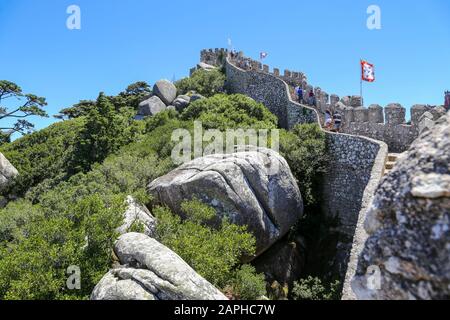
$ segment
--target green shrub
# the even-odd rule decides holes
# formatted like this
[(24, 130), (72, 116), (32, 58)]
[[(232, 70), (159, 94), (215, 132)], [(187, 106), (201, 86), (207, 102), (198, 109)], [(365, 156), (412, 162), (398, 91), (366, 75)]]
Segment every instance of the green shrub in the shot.
[[(123, 219), (124, 204), (122, 195), (112, 196), (107, 202), (98, 195), (91, 195), (67, 206), (65, 211), (59, 215), (47, 217), (40, 215), (22, 227), (22, 232), (27, 235), (10, 240), (7, 245), (0, 246), (0, 299), (32, 299), (36, 300), (69, 299), (87, 299), (91, 291), (111, 265), (111, 248), (117, 236), (116, 229)], [(78, 266), (81, 271), (81, 290), (69, 290), (66, 286), (67, 276), (66, 271), (69, 266)]]
[(250, 265), (243, 265), (235, 271), (230, 286), (232, 289), (232, 294), (240, 300), (255, 300), (260, 298), (266, 295), (266, 285), (265, 278), (264, 274), (257, 274), (255, 268)]
[(232, 95), (219, 94), (207, 99), (197, 100), (191, 104), (182, 112), (181, 117), (184, 120), (198, 120), (202, 122), (205, 129), (218, 129), (224, 131), (228, 129), (240, 128), (244, 129), (248, 128), (257, 129), (275, 129), (277, 125), (277, 117), (270, 112), (263, 104), (259, 103), (248, 97), (240, 94)]
[(186, 215), (186, 220), (182, 220), (179, 216), (173, 214), (169, 209), (162, 207), (158, 207), (153, 212), (158, 219), (157, 230), (158, 239), (165, 245), (170, 248), (175, 252), (203, 277), (214, 285), (220, 288), (224, 288), (232, 277), (234, 269), (239, 263), (241, 256), (246, 255), (251, 255), (255, 253), (255, 239), (251, 234), (247, 232), (247, 228), (229, 223), (225, 218), (217, 228), (208, 227), (206, 224), (215, 216), (215, 211), (197, 200), (183, 203), (184, 214)]
[(21, 239), (25, 236), (23, 229), (26, 225), (30, 223), (35, 219), (43, 216), (43, 212), (39, 206), (34, 206), (29, 202), (25, 200), (21, 199), (14, 202), (9, 203), (7, 209), (0, 209), (0, 243)]
[(327, 169), (328, 158), (326, 152), (326, 145), (325, 134), (317, 124), (305, 124), (295, 126), (291, 132), (281, 131), (280, 138), (280, 151), (287, 161), (294, 175), (297, 180), (304, 200), (307, 206), (317, 203), (318, 199), (318, 192), (320, 180)]
[(0, 150), (11, 163), (20, 173), (13, 184), (2, 192), (3, 195), (12, 194), (18, 196), (23, 196), (28, 189), (37, 185), (47, 179), (60, 181), (67, 177), (69, 172), (72, 170), (70, 164), (79, 135), (84, 125), (84, 119), (80, 118), (75, 120), (60, 122), (52, 125), (44, 129), (23, 137), (9, 144), (3, 145)]
[(339, 299), (339, 292), (340, 284), (338, 280), (328, 285), (323, 284), (323, 282), (318, 278), (314, 278), (310, 276), (306, 279), (302, 279), (298, 282), (295, 282), (293, 287), (292, 294), (294, 300), (335, 300)]
[(191, 77), (186, 78), (182, 79), (175, 83), (178, 90), (178, 94), (186, 94), (190, 92), (190, 91), (194, 91), (206, 97), (210, 97), (218, 93), (223, 91), (224, 86), (226, 77), (220, 70), (214, 70), (208, 71), (200, 69), (194, 72)]

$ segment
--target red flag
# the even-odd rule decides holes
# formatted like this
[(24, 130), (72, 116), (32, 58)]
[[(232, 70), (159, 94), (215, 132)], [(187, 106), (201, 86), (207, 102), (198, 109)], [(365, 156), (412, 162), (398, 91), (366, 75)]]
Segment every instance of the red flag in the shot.
[(375, 76), (374, 65), (369, 63), (366, 61), (361, 60), (362, 79), (364, 81), (370, 82), (374, 82), (375, 80)]

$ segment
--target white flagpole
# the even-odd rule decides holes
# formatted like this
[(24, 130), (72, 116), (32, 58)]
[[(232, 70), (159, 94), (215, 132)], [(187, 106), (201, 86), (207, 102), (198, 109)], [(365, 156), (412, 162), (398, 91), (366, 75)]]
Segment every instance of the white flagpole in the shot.
[(360, 68), (361, 72), (360, 77), (360, 92), (361, 102), (363, 105), (363, 76), (362, 61), (364, 60), (360, 59)]

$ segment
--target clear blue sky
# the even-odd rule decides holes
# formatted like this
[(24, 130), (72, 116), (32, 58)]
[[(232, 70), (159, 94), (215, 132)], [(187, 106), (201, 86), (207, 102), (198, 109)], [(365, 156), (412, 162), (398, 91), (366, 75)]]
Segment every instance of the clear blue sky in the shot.
[[(364, 58), (375, 64), (377, 82), (365, 85), (366, 105), (373, 103), (385, 105), (391, 102), (399, 102), (408, 108), (416, 103), (443, 104), (443, 91), (450, 88), (450, 0), (415, 1), (397, 0), (382, 0), (248, 1), (177, 0), (165, 1), (131, 0), (126, 1), (112, 0), (0, 0), (0, 78), (16, 82), (26, 91), (46, 97), (49, 103), (48, 112), (52, 115), (82, 99), (95, 99), (100, 91), (115, 95), (132, 82), (143, 80), (152, 84), (160, 78), (180, 78), (188, 75), (188, 70), (198, 62), (201, 48), (227, 47), (227, 38), (232, 39), (235, 48), (255, 58), (261, 50), (269, 53), (266, 63), (273, 66), (306, 72), (312, 84), (320, 86), (328, 92), (343, 95), (359, 93), (359, 59)], [(82, 30), (71, 30), (66, 29), (67, 7), (73, 3), (81, 7)], [(366, 28), (367, 6), (377, 4), (382, 12), (382, 29), (370, 31)], [(41, 129), (56, 120), (55, 119), (34, 120)]]

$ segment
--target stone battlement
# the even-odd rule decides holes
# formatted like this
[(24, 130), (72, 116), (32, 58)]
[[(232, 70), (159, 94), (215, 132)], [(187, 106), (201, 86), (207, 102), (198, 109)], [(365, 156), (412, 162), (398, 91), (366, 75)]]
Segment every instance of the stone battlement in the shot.
[[(223, 65), (227, 56), (235, 66), (246, 71), (253, 71), (274, 76), (282, 80), (290, 86), (291, 97), (295, 100), (294, 88), (300, 86), (304, 91), (306, 96), (312, 89), (315, 95), (316, 103), (314, 107), (319, 113), (319, 117), (323, 120), (323, 116), (326, 110), (333, 112), (339, 111), (343, 117), (342, 133), (364, 136), (386, 142), (391, 152), (401, 153), (407, 150), (411, 144), (419, 135), (422, 116), (428, 112), (432, 114), (441, 114), (441, 111), (432, 106), (418, 104), (411, 107), (411, 123), (406, 123), (406, 108), (397, 103), (393, 103), (384, 107), (374, 104), (365, 109), (361, 96), (348, 96), (340, 97), (335, 94), (329, 94), (320, 87), (315, 87), (308, 83), (307, 76), (302, 72), (285, 69), (282, 74), (279, 68), (274, 68), (253, 59), (246, 57), (242, 51), (233, 55), (226, 49), (217, 49), (201, 50), (201, 62), (213, 65)], [(283, 123), (292, 123), (291, 119), (285, 119)]]

